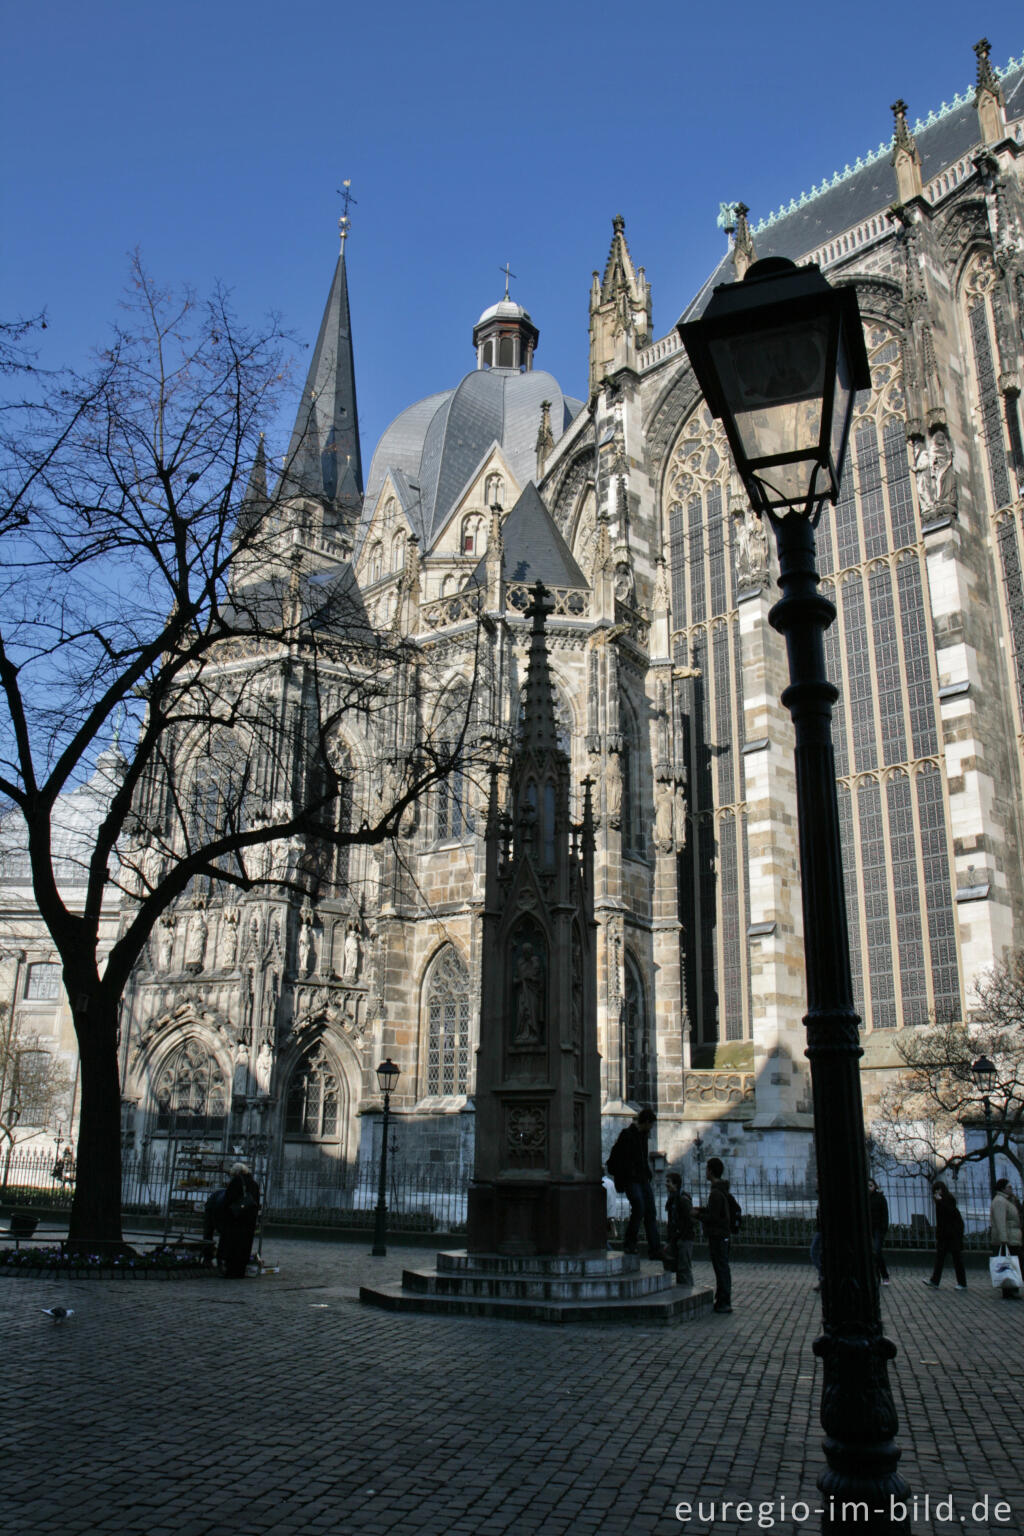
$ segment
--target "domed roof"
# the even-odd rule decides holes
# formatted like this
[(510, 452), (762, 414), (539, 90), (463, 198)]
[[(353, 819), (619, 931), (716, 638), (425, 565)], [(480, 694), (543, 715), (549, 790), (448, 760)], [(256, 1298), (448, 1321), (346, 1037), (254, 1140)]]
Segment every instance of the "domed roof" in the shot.
[(525, 320), (532, 325), (532, 319), (524, 307), (516, 302), (506, 298), (491, 306), (482, 313), (476, 323), (477, 327), (492, 319), (498, 318), (502, 319)]
[[(583, 407), (581, 401), (564, 396), (555, 378), (544, 370), (519, 372), (496, 368), (476, 370), (466, 375), (455, 389), (430, 396), (404, 410), (386, 430), (373, 456), (367, 488), (363, 527), (364, 534), (388, 470), (398, 470), (419, 494), (418, 509), (408, 508), (415, 521), (424, 553), (428, 552), (488, 451), (498, 443), (519, 486), (524, 486), (535, 476), (537, 436), (543, 400), (551, 402), (551, 429), (557, 440)], [(507, 301), (509, 310), (524, 313), (519, 306)]]

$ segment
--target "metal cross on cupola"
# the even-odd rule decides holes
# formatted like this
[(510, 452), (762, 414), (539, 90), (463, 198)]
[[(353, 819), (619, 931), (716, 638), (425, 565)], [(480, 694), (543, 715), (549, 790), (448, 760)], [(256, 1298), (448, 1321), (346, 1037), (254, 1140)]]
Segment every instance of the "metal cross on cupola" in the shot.
[(516, 274), (511, 273), (510, 268), (510, 263), (506, 262), (504, 266), (498, 269), (503, 272), (505, 279), (505, 284), (504, 301), (509, 300), (509, 283), (512, 278), (517, 278)]

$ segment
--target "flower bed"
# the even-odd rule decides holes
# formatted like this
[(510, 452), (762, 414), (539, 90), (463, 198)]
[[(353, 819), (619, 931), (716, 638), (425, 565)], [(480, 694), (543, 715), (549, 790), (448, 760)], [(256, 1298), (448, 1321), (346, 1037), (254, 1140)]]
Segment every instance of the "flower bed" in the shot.
[(200, 1274), (213, 1274), (217, 1271), (204, 1263), (201, 1255), (191, 1250), (165, 1249), (142, 1254), (130, 1249), (110, 1256), (95, 1254), (68, 1254), (59, 1246), (32, 1245), (17, 1249), (0, 1249), (0, 1274), (57, 1274), (79, 1278), (94, 1275), (100, 1277), (189, 1277)]

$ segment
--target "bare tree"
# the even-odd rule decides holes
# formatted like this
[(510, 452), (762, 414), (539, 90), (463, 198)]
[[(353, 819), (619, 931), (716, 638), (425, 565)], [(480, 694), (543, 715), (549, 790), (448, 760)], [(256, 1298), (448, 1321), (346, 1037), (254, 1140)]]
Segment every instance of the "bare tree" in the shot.
[(969, 1145), (964, 1129), (985, 1130), (983, 1096), (973, 1079), (971, 1067), (982, 1056), (987, 1056), (997, 1070), (994, 1084), (987, 1092), (991, 1113), (990, 1126), (993, 1148), (1024, 1174), (1024, 954), (1018, 952), (1006, 963), (995, 968), (978, 986), (972, 1024), (950, 1023), (905, 1032), (896, 1045), (907, 1070), (883, 1095), (880, 1114), (871, 1127), (876, 1141), (890, 1157), (928, 1171), (939, 1172), (986, 1160), (987, 1147), (984, 1135)]
[[(261, 426), (274, 418), (287, 378), (284, 338), (275, 322), (255, 332), (239, 324), (223, 291), (204, 303), (157, 289), (136, 258), (124, 318), (90, 374), (47, 377), (33, 402), (14, 401), (1, 417), (0, 524), (4, 556), (0, 587), (0, 809), (22, 818), (35, 901), (60, 956), (82, 1060), (79, 1161), (70, 1237), (75, 1244), (120, 1242), (119, 1002), (158, 922), (182, 896), (226, 884), (241, 890), (282, 888), (310, 901), (346, 882), (348, 847), (384, 844), (404, 833), (423, 793), (465, 763), (477, 698), (472, 686), (464, 712), (432, 732), (434, 673), (402, 615), (417, 602), (418, 570), (413, 548), (398, 610), (384, 635), (370, 626), (349, 564), (342, 510), (305, 499), (291, 460), (268, 491)], [(72, 910), (61, 891), (58, 864), (70, 856), (58, 823), (67, 792), (88, 779), (105, 785), (105, 814), (78, 851), (80, 906)], [(113, 900), (123, 908), (118, 933), (104, 963), (99, 942), (101, 916)], [(359, 762), (348, 744), (359, 737)]]
[(37, 1035), (25, 1031), (19, 1027), (7, 1004), (0, 1004), (0, 1142), (6, 1142), (9, 1154), (18, 1144), (28, 1141), (50, 1128), (61, 1118), (66, 1119), (72, 1082), (66, 1066)]

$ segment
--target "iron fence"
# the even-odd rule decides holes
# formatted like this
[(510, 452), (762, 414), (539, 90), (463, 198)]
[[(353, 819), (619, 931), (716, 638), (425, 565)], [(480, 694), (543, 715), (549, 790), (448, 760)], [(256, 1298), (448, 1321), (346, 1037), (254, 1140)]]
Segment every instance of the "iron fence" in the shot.
[[(297, 1166), (278, 1162), (256, 1167), (263, 1187), (263, 1218), (278, 1224), (342, 1228), (371, 1227), (378, 1194), (378, 1166), (368, 1163)], [(416, 1163), (397, 1159), (389, 1169), (387, 1197), (389, 1225), (393, 1231), (459, 1233), (466, 1227), (469, 1170), (436, 1162)], [(815, 1226), (817, 1195), (813, 1182), (793, 1176), (745, 1173), (732, 1180), (730, 1188), (743, 1208), (741, 1243), (795, 1247), (809, 1245)], [(75, 1169), (44, 1154), (16, 1151), (0, 1161), (0, 1206), (68, 1211), (73, 1198)], [(904, 1168), (874, 1175), (888, 1200), (890, 1224), (885, 1246), (890, 1249), (929, 1247), (935, 1238), (929, 1177), (914, 1169)], [(166, 1218), (172, 1191), (172, 1161), (151, 1155), (125, 1154), (122, 1169), (122, 1206), (125, 1217)], [(944, 1177), (955, 1196), (965, 1222), (965, 1247), (982, 1250), (989, 1245), (989, 1200), (987, 1168), (970, 1166)], [(193, 1177), (183, 1202), (180, 1185), (175, 1191), (175, 1220), (193, 1215), (197, 1222), (219, 1175)], [(628, 1215), (628, 1202), (606, 1182), (609, 1217), (620, 1230)], [(697, 1172), (684, 1168), (684, 1186), (697, 1204), (707, 1198), (707, 1184)], [(655, 1175), (655, 1194), (659, 1215), (663, 1217), (666, 1192), (663, 1169)]]

